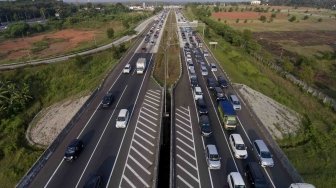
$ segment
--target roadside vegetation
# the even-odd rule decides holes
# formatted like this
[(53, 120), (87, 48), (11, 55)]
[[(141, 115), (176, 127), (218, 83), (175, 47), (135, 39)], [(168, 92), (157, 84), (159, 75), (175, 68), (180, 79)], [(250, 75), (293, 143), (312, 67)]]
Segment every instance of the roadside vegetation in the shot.
[(28, 144), (25, 137), (25, 132), (29, 124), (36, 114), (42, 109), (62, 100), (73, 97), (77, 97), (90, 94), (98, 86), (109, 71), (115, 66), (122, 54), (128, 48), (122, 45), (121, 47), (116, 47), (112, 50), (105, 51), (91, 56), (82, 57), (78, 56), (65, 62), (44, 66), (40, 66), (3, 72), (0, 75), (0, 120), (0, 181), (1, 187), (14, 187), (16, 184), (39, 157), (43, 151)]
[[(217, 49), (210, 49), (219, 61), (224, 69), (235, 83), (242, 83), (264, 94), (289, 107), (302, 115), (301, 129), (296, 133), (290, 134), (281, 140), (277, 140), (279, 145), (302, 176), (306, 182), (312, 183), (318, 187), (333, 187), (336, 183), (336, 174), (335, 170), (336, 164), (336, 150), (334, 146), (336, 142), (334, 138), (336, 134), (336, 117), (334, 112), (328, 107), (326, 107), (317, 100), (301, 90), (290, 82), (277, 74), (266, 65), (256, 60), (252, 55), (256, 53), (263, 53), (263, 48), (258, 44), (253, 42), (253, 38), (247, 38), (249, 31), (239, 32), (222, 23), (208, 18), (209, 14), (202, 14), (197, 6), (188, 6), (186, 10), (186, 16), (191, 15), (196, 16), (208, 25), (206, 27), (205, 39), (206, 43), (213, 41), (218, 41)], [(199, 27), (199, 32), (203, 29)], [(264, 53), (265, 57), (268, 54)]]
[(175, 14), (172, 10), (167, 18), (167, 20), (160, 43), (159, 47), (158, 52), (155, 57), (155, 65), (153, 74), (155, 79), (163, 86), (165, 78), (165, 70), (166, 62), (165, 58), (167, 58), (167, 80), (166, 79), (167, 88), (171, 87), (178, 79), (180, 74), (180, 55), (179, 57), (180, 52), (179, 41), (177, 33), (176, 18)]

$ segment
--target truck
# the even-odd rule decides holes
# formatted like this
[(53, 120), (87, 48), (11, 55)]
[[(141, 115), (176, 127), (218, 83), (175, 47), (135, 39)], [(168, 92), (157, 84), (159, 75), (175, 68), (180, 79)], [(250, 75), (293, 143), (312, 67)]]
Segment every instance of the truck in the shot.
[(218, 104), (218, 109), (219, 115), (225, 129), (228, 130), (234, 130), (236, 127), (238, 123), (237, 120), (237, 116), (232, 104), (228, 99), (224, 99), (226, 100), (220, 100)]
[(136, 70), (137, 74), (143, 74), (146, 68), (146, 59), (144, 58), (139, 58), (136, 63)]

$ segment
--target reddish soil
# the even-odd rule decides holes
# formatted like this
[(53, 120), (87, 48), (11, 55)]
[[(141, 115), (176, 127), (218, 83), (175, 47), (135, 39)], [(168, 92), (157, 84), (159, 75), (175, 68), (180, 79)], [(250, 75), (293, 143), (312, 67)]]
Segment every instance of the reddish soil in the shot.
[[(271, 17), (271, 13), (263, 13), (248, 11), (244, 11), (246, 12), (220, 12), (214, 13), (213, 12), (212, 17), (215, 17), (216, 19), (220, 18), (221, 19), (258, 19), (263, 15), (267, 17)], [(287, 16), (286, 14), (278, 13), (276, 16), (276, 18), (287, 18)]]
[[(0, 50), (1, 54), (6, 56), (4, 58), (8, 60), (19, 59), (29, 55), (39, 55), (39, 57), (44, 57), (48, 56), (62, 53), (70, 51), (75, 48), (81, 43), (87, 41), (93, 40), (95, 33), (94, 31), (86, 31), (70, 29), (67, 29), (53, 33), (44, 34), (28, 37), (10, 40), (0, 43)], [(50, 43), (48, 48), (37, 53), (33, 54), (30, 50), (32, 48), (32, 44), (38, 41), (47, 40), (47, 39), (57, 41)]]

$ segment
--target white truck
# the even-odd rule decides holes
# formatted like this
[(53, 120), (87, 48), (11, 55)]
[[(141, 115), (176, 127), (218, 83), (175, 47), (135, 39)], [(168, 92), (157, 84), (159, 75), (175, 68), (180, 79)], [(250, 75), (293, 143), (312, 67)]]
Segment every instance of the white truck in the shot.
[(139, 58), (136, 63), (136, 70), (137, 74), (143, 74), (146, 68), (146, 59), (144, 58)]

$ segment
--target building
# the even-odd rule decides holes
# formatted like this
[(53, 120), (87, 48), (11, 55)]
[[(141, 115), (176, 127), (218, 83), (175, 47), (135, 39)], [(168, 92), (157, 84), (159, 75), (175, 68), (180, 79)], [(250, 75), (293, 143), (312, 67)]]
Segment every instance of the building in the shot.
[(261, 1), (253, 0), (252, 2), (251, 0), (251, 5), (260, 5), (261, 3)]

